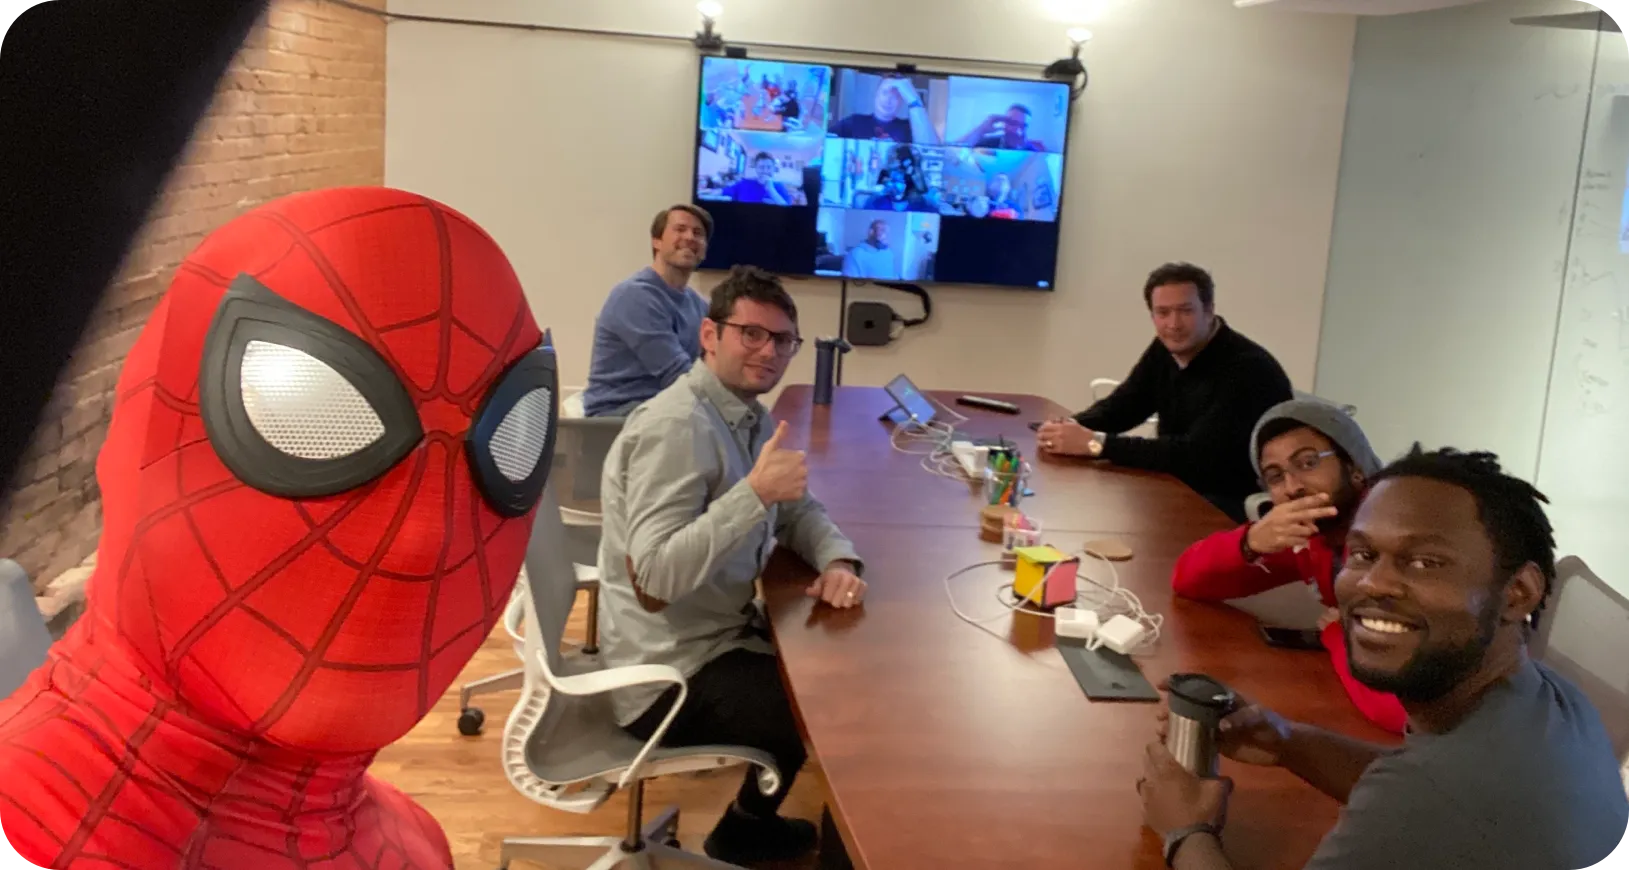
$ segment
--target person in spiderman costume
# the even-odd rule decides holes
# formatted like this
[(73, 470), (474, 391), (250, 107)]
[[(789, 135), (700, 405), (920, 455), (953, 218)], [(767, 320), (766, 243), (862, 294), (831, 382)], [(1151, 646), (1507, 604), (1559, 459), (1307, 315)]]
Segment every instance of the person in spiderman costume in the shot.
[(552, 452), (557, 382), (553, 350), (535, 322), (512, 268), (494, 241), (467, 218), (424, 197), (382, 188), (345, 188), (290, 196), (246, 213), (214, 232), (184, 262), (126, 360), (98, 470), (105, 524), (84, 614), (27, 682), (0, 706), (0, 825), (23, 858), (55, 868), (379, 870), (451, 867), (450, 849), (436, 821), (403, 794), (365, 773), (377, 750), (405, 735), (449, 686), (499, 618), (518, 575)]

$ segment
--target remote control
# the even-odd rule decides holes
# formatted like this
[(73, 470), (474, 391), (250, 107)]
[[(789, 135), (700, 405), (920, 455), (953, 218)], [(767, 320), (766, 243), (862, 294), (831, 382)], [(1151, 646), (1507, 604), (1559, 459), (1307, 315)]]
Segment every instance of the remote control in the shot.
[(958, 405), (977, 407), (1002, 413), (1016, 415), (1021, 412), (1017, 405), (1007, 402), (979, 396), (963, 395), (955, 400)]

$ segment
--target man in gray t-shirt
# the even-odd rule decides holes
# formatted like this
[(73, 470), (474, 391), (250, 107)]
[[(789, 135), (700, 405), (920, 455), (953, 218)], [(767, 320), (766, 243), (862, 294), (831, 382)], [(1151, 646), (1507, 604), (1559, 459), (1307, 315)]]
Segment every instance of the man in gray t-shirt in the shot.
[[(1353, 676), (1372, 688), (1397, 695), (1409, 715), (1409, 732), (1401, 749), (1378, 747), (1280, 717), (1248, 702), (1222, 722), (1220, 750), (1235, 761), (1285, 767), (1346, 806), (1306, 867), (1310, 870), (1359, 870), (1419, 867), (1434, 870), (1575, 870), (1596, 865), (1617, 847), (1629, 826), (1629, 804), (1609, 739), (1594, 706), (1574, 685), (1527, 657), (1525, 638), (1543, 607), (1555, 574), (1553, 535), (1536, 489), (1503, 473), (1491, 453), (1425, 452), (1416, 449), (1379, 473), (1353, 519), (1343, 568), (1335, 583)], [(1179, 766), (1161, 742), (1148, 747), (1144, 778), (1138, 782), (1148, 825), (1164, 839), (1168, 864), (1180, 870), (1219, 870), (1233, 867), (1221, 849), (1220, 830), (1230, 785), (1226, 779), (1200, 780)]]
[(1472, 714), (1447, 734), (1410, 733), (1401, 751), (1375, 759), (1352, 788), (1339, 822), (1320, 845), (1308, 867), (1323, 870), (1367, 867), (1496, 868), (1584, 868), (1599, 862), (1623, 838), (1626, 822), (1625, 796), (1598, 713), (1578, 689), (1542, 665), (1527, 660), (1514, 675), (1490, 689)]

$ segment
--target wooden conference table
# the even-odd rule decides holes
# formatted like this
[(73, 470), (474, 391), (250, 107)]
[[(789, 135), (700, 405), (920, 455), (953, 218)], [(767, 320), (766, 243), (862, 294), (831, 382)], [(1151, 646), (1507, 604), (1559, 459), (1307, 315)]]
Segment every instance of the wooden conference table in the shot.
[[(765, 593), (786, 680), (830, 789), (830, 810), (849, 860), (869, 870), (984, 868), (1163, 868), (1158, 839), (1141, 826), (1141, 805), (1134, 789), (1158, 704), (1088, 702), (1055, 648), (1050, 620), (1022, 613), (985, 624), (994, 634), (959, 619), (947, 604), (944, 577), (961, 566), (998, 557), (999, 547), (976, 537), (981, 496), (968, 484), (932, 474), (890, 444), (890, 426), (877, 420), (893, 403), (879, 388), (839, 387), (831, 406), (813, 407), (809, 386), (785, 389), (772, 415), (789, 423), (788, 445), (807, 450), (809, 485), (864, 558), (869, 589), (865, 606), (845, 612), (816, 606), (801, 591), (812, 574), (798, 559), (780, 553), (765, 573)], [(1176, 558), (1190, 542), (1229, 525), (1222, 514), (1174, 478), (1037, 455), (1027, 422), (1067, 413), (1059, 405), (1034, 396), (1000, 395), (1024, 410), (1016, 417), (950, 405), (971, 418), (958, 431), (1013, 440), (1034, 465), (1033, 491), (1022, 507), (1042, 521), (1048, 542), (1069, 552), (1092, 538), (1112, 537), (1131, 546), (1135, 557), (1117, 565), (1120, 581), (1165, 620), (1161, 643), (1140, 665), (1152, 683), (1175, 672), (1202, 671), (1288, 716), (1372, 739), (1385, 739), (1356, 715), (1323, 653), (1273, 650), (1260, 641), (1251, 618), (1225, 606), (1173, 600), (1168, 582)], [(1251, 870), (1300, 867), (1335, 820), (1339, 806), (1284, 771), (1223, 763), (1236, 782), (1224, 837), (1227, 853)], [(957, 604), (972, 617), (1002, 613), (994, 590), (1010, 577), (992, 566), (952, 581)], [(1081, 570), (1105, 578), (1105, 566), (1088, 559)], [(933, 394), (948, 405), (956, 393)]]

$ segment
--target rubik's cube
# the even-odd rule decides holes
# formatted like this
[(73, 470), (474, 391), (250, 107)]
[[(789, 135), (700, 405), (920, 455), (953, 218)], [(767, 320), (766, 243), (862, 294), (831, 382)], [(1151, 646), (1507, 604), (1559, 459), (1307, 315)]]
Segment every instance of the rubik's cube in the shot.
[(1048, 609), (1074, 602), (1076, 595), (1076, 579), (1080, 561), (1048, 545), (1015, 548), (1016, 562), (1013, 589), (1018, 598)]

